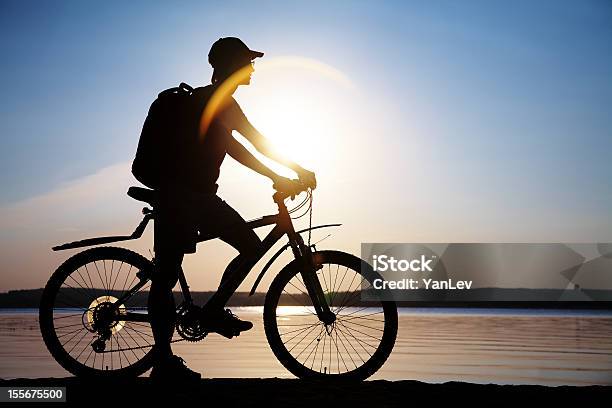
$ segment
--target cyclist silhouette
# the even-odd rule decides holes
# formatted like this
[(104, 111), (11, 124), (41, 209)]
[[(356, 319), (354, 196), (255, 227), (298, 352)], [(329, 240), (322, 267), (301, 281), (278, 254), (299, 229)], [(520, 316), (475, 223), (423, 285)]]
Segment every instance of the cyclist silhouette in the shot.
[(274, 149), (265, 137), (254, 128), (232, 96), (239, 85), (249, 85), (254, 68), (253, 61), (264, 53), (251, 50), (237, 37), (225, 37), (213, 43), (207, 58), (213, 69), (212, 84), (193, 90), (201, 102), (203, 117), (196, 152), (188, 157), (166, 157), (163, 180), (159, 189), (159, 216), (155, 224), (155, 237), (164, 237), (155, 242), (156, 269), (152, 281), (148, 305), (155, 343), (156, 361), (150, 376), (157, 379), (180, 380), (200, 379), (200, 375), (186, 367), (183, 360), (173, 354), (170, 343), (175, 321), (175, 304), (172, 291), (177, 282), (184, 254), (195, 252), (197, 233), (218, 233), (221, 239), (240, 252), (229, 264), (223, 274), (219, 288), (230, 289), (213, 295), (203, 310), (208, 331), (215, 332), (229, 338), (253, 327), (252, 323), (238, 318), (224, 306), (246, 276), (261, 250), (261, 240), (232, 207), (216, 195), (220, 167), (226, 154), (252, 170), (271, 179), (278, 190), (291, 191), (296, 188), (295, 181), (278, 175), (262, 163), (231, 135), (233, 130), (239, 132), (263, 155), (293, 170), (303, 184), (316, 188), (316, 179), (314, 173), (283, 157)]

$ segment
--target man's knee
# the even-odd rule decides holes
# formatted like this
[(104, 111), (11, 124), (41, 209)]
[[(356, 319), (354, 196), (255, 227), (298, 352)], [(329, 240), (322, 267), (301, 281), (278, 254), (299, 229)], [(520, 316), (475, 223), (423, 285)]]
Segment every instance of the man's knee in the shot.
[(241, 247), (237, 248), (240, 253), (246, 257), (254, 256), (258, 254), (262, 251), (263, 247), (263, 243), (258, 236), (253, 230), (250, 229), (243, 234), (240, 240), (240, 246)]
[(253, 237), (250, 239), (246, 253), (252, 256), (257, 255), (263, 250), (263, 243), (255, 233), (253, 233)]
[(162, 252), (156, 256), (155, 267), (152, 277), (152, 283), (156, 286), (166, 287), (171, 289), (177, 284), (183, 258), (182, 252), (172, 251)]
[(222, 236), (223, 240), (234, 247), (243, 257), (253, 257), (258, 255), (263, 250), (263, 246), (262, 242), (254, 231), (247, 229), (230, 235)]

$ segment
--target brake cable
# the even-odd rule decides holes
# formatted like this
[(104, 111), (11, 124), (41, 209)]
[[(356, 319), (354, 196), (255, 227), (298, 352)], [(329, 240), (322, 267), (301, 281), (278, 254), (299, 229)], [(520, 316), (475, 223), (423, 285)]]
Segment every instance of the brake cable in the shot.
[(313, 197), (312, 190), (308, 188), (306, 198), (298, 205), (294, 208), (289, 211), (289, 215), (296, 212), (303, 207), (308, 203), (308, 208), (301, 214), (299, 216), (291, 217), (293, 219), (298, 219), (304, 217), (308, 212), (309, 216), (308, 241), (308, 246), (311, 246), (311, 236), (313, 206)]
[[(302, 202), (295, 207), (288, 211), (289, 214), (295, 213), (296, 212), (304, 206), (309, 199), (310, 197), (310, 193), (309, 191), (307, 195)], [(296, 219), (299, 218), (305, 214), (303, 214), (297, 217), (292, 217), (292, 219)]]
[(313, 195), (311, 191), (310, 192), (309, 214), (309, 221), (308, 240), (308, 245), (310, 248), (311, 244), (311, 240), (312, 224), (313, 201)]

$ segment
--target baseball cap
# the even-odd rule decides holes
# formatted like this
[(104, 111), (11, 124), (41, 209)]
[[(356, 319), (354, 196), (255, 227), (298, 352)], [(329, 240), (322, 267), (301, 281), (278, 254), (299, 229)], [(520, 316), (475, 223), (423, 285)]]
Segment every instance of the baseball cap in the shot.
[(216, 41), (211, 48), (208, 55), (208, 60), (212, 67), (214, 68), (225, 65), (240, 58), (247, 58), (251, 60), (263, 56), (264, 53), (252, 50), (241, 40), (235, 37), (224, 37)]

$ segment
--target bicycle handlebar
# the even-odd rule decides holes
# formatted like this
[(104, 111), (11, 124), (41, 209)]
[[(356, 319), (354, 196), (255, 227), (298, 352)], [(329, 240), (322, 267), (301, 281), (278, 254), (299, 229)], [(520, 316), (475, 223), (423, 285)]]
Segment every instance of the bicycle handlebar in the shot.
[(303, 192), (307, 191), (311, 187), (306, 185), (299, 180), (295, 179), (291, 181), (293, 181), (296, 188), (289, 191), (284, 191), (278, 190), (274, 183), (273, 187), (276, 191), (273, 196), (274, 200), (283, 200), (287, 198), (291, 197), (292, 201), (295, 197)]

